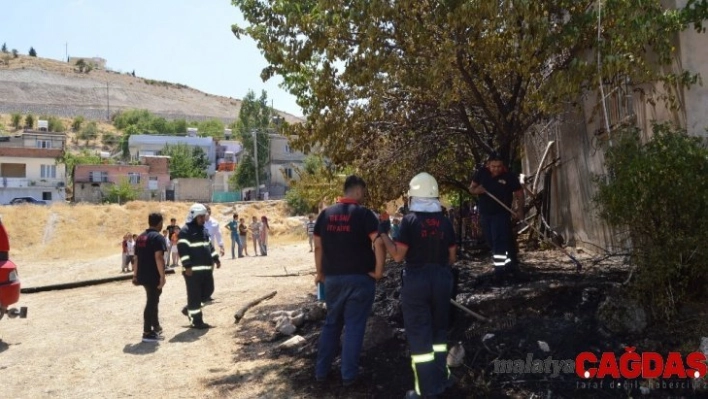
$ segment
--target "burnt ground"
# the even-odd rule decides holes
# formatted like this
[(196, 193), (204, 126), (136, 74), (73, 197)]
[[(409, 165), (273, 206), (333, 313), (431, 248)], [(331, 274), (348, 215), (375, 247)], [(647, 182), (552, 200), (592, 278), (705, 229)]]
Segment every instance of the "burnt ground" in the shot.
[[(522, 253), (522, 275), (497, 285), (485, 278), (491, 267), (488, 255), (476, 254), (458, 263), (457, 301), (492, 320), (484, 324), (454, 308), (448, 337), (450, 346), (461, 341), (466, 353), (463, 365), (451, 370), (459, 382), (441, 398), (555, 398), (708, 397), (707, 392), (697, 392), (684, 385), (677, 389), (661, 386), (642, 396), (638, 385), (617, 387), (618, 380), (607, 379), (585, 386), (574, 372), (554, 376), (542, 373), (495, 373), (494, 360), (525, 360), (530, 356), (534, 359), (574, 360), (580, 352), (589, 351), (598, 354), (609, 351), (622, 354), (625, 346), (636, 346), (639, 352), (655, 351), (665, 354), (670, 351), (697, 351), (705, 325), (696, 326), (696, 319), (705, 319), (700, 305), (684, 313), (671, 325), (650, 325), (643, 333), (632, 335), (611, 334), (595, 317), (598, 306), (610, 292), (622, 289), (620, 284), (629, 276), (629, 269), (620, 258), (580, 259), (584, 266), (581, 274), (556, 251)], [(315, 382), (313, 376), (317, 342), (322, 321), (307, 323), (296, 332), (308, 342), (298, 350), (282, 350), (277, 346), (289, 338), (276, 333), (269, 316), (272, 311), (301, 309), (315, 303), (314, 294), (286, 308), (264, 305), (253, 308), (250, 319), (243, 321), (234, 338), (244, 347), (234, 354), (234, 361), (268, 358), (278, 361), (262, 369), (210, 382), (226, 393), (238, 389), (239, 384), (266, 383), (262, 376), (272, 372), (287, 376), (288, 393), (265, 389), (264, 397), (292, 397), (313, 398), (397, 398), (413, 387), (413, 376), (403, 331), (403, 321), (399, 305), (400, 265), (388, 263), (385, 278), (378, 283), (373, 314), (383, 317), (394, 330), (393, 338), (363, 353), (361, 361), (361, 381), (349, 388), (342, 388), (336, 360), (329, 382), (321, 384)], [(544, 353), (538, 341), (547, 343), (549, 351)], [(658, 380), (658, 384), (676, 382)]]

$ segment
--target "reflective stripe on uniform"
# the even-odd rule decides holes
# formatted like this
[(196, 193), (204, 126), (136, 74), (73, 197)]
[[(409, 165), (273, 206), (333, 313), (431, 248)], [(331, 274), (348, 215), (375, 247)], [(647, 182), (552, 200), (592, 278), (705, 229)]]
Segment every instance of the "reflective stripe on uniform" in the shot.
[(199, 309), (195, 310), (188, 310), (188, 314), (191, 315), (195, 315), (201, 313), (201, 310)]
[(433, 345), (433, 351), (436, 352), (447, 352), (447, 344), (435, 344), (437, 345)]
[(212, 268), (212, 266), (195, 266), (191, 267), (191, 270), (195, 271), (206, 270), (211, 270)]
[(496, 267), (504, 266), (507, 258), (506, 255), (493, 255), (494, 265)]
[(413, 370), (414, 374), (415, 390), (418, 395), (421, 395), (420, 385), (416, 366), (417, 364), (429, 362), (433, 362), (435, 358), (434, 356), (434, 352), (429, 353), (417, 355), (411, 355), (412, 365)]
[(211, 244), (208, 242), (197, 242), (193, 243), (186, 239), (180, 239), (179, 241), (178, 239), (178, 244), (180, 243), (184, 243), (191, 247), (197, 247), (208, 246)]
[(183, 262), (187, 260), (189, 260), (189, 255), (184, 255), (186, 256), (183, 256), (179, 259)]
[(211, 253), (212, 257), (215, 257), (219, 255), (220, 254), (216, 251), (215, 251)]

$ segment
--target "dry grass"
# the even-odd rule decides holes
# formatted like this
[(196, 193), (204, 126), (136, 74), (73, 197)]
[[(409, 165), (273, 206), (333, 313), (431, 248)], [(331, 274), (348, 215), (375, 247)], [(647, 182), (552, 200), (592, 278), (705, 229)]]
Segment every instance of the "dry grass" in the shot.
[[(124, 205), (54, 204), (48, 207), (27, 205), (21, 206), (0, 206), (0, 213), (10, 236), (12, 256), (20, 259), (37, 260), (60, 259), (69, 258), (79, 260), (93, 259), (119, 253), (122, 236), (128, 232), (138, 234), (147, 227), (147, 215), (154, 210), (163, 213), (167, 225), (171, 217), (177, 218), (178, 223), (183, 224), (191, 203), (171, 202), (148, 202), (136, 201)], [(303, 220), (287, 217), (287, 206), (282, 201), (269, 201), (247, 205), (237, 205), (236, 210), (249, 221), (252, 216), (266, 215), (270, 220), (272, 239), (276, 242), (292, 242), (304, 238)], [(212, 214), (221, 224), (222, 228), (232, 217), (233, 208), (228, 205), (214, 204), (212, 208)], [(228, 232), (223, 228), (222, 235), (228, 241)]]

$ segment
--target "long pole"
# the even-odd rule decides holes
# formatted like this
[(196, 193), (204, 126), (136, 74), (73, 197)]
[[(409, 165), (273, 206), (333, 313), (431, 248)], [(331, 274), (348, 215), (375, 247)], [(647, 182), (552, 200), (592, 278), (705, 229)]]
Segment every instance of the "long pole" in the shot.
[[(580, 273), (582, 266), (578, 260), (571, 254), (566, 250), (551, 239), (545, 237), (536, 227), (530, 224), (525, 221), (521, 221), (526, 224), (533, 230), (545, 241), (549, 243), (555, 247), (571, 259), (571, 260), (576, 266), (576, 271)], [(485, 194), (491, 198), (513, 215), (516, 214), (509, 207), (485, 189)]]
[(257, 131), (253, 130), (255, 131), (252, 132), (254, 140), (254, 157), (255, 169), (256, 191), (256, 200), (260, 200), (259, 185), (260, 187), (259, 180), (258, 155), (257, 146)]

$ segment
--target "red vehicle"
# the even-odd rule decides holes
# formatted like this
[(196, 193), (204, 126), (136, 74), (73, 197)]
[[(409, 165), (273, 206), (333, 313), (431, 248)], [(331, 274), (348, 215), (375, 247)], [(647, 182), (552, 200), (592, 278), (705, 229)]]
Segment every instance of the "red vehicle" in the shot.
[(27, 308), (23, 307), (19, 309), (15, 308), (10, 308), (11, 305), (15, 304), (19, 301), (20, 293), (20, 281), (18, 275), (16, 266), (9, 258), (9, 240), (7, 233), (0, 219), (0, 320), (7, 314), (9, 318), (14, 318), (18, 316), (25, 319), (27, 315)]

